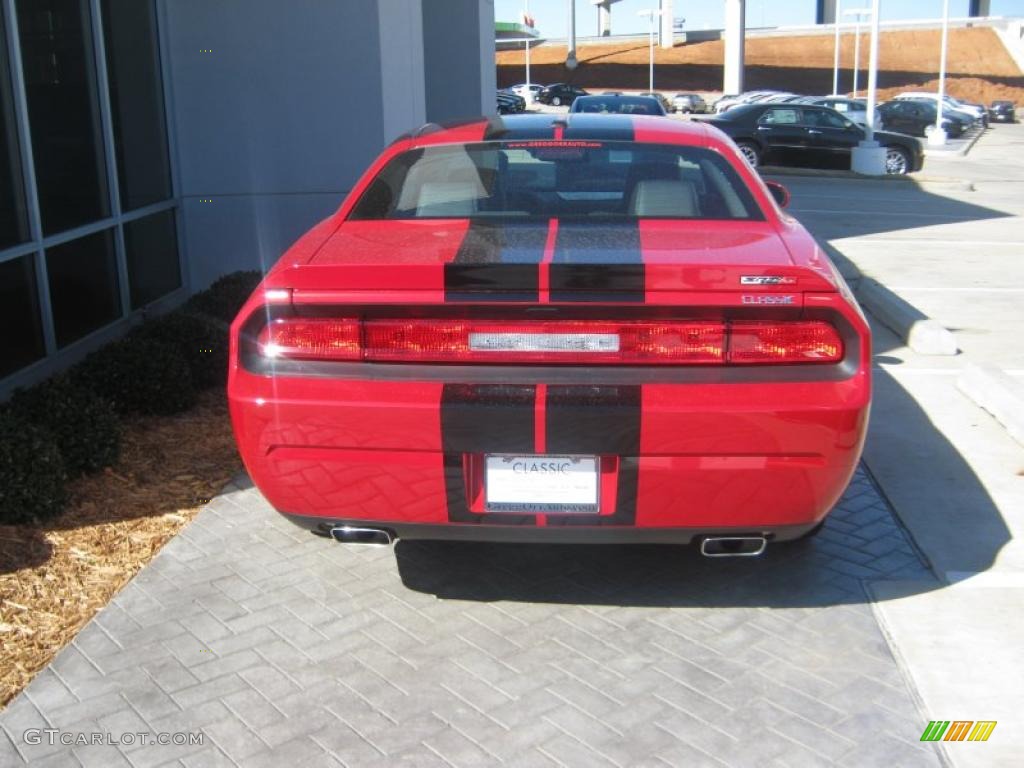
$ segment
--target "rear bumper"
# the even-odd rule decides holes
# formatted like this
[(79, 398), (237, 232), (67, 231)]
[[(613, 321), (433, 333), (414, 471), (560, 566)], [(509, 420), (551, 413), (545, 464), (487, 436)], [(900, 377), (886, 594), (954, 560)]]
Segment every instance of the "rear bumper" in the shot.
[(764, 536), (769, 542), (783, 542), (797, 539), (813, 530), (817, 523), (773, 527), (769, 529), (733, 528), (682, 528), (597, 527), (591, 526), (557, 527), (544, 527), (513, 525), (429, 524), (327, 518), (284, 513), (284, 517), (295, 525), (322, 536), (329, 536), (331, 528), (347, 526), (386, 530), (393, 539), (420, 540), (487, 541), (508, 543), (545, 544), (690, 544), (708, 536)]
[[(865, 372), (837, 381), (566, 386), (546, 385), (447, 385), (442, 382), (276, 378), (235, 370), (228, 392), (239, 448), (252, 480), (275, 508), (297, 522), (322, 531), (339, 524), (386, 528), (399, 538), (465, 538), (516, 541), (665, 541), (685, 543), (702, 534), (764, 533), (779, 539), (793, 538), (820, 522), (844, 492), (859, 459), (867, 424), (870, 383)], [(482, 459), (486, 453), (597, 455), (601, 466), (601, 502), (598, 514), (486, 513), (483, 508)]]

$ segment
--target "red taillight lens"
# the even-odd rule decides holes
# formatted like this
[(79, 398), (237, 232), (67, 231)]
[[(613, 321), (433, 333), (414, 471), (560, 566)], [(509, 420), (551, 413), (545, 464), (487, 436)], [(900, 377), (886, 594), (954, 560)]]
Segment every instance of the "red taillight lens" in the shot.
[(570, 363), (627, 365), (813, 363), (835, 362), (843, 358), (843, 345), (836, 330), (825, 322), (733, 323), (718, 321), (665, 322), (661, 321), (540, 321), (508, 322), (477, 320), (393, 319), (361, 321), (357, 319), (274, 319), (258, 336), (259, 352), (268, 358), (384, 362), (489, 363)]
[(836, 329), (828, 323), (817, 321), (779, 323), (732, 323), (730, 329), (729, 362), (738, 364), (793, 363), (811, 363), (836, 362), (842, 359), (844, 350), (842, 341)]
[(361, 327), (359, 319), (278, 319), (270, 322), (259, 335), (258, 342), (261, 355), (270, 358), (326, 360), (362, 360)]

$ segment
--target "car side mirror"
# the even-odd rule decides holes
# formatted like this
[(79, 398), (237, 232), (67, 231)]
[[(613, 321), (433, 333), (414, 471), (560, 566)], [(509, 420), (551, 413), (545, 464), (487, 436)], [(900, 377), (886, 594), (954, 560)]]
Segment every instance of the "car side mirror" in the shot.
[(766, 181), (765, 183), (770, 193), (775, 201), (780, 207), (784, 208), (788, 207), (790, 200), (790, 194), (787, 188), (780, 183), (773, 181)]

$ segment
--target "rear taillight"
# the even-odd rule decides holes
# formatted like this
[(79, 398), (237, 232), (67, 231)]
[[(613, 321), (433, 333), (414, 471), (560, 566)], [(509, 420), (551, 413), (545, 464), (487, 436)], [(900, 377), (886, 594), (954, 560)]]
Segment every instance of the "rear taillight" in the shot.
[(730, 363), (743, 364), (774, 363), (837, 362), (843, 357), (843, 343), (836, 329), (825, 322), (813, 321), (783, 323), (731, 323), (729, 330), (730, 344), (728, 358)]
[(356, 319), (292, 319), (271, 321), (260, 334), (258, 342), (261, 355), (270, 358), (338, 360), (362, 360), (362, 354), (360, 320)]
[(816, 321), (765, 323), (710, 321), (530, 321), (508, 322), (480, 320), (402, 319), (363, 320), (355, 319), (284, 318), (271, 321), (258, 336), (259, 352), (265, 357), (283, 359), (386, 362), (485, 363), (566, 363), (636, 365), (808, 363), (835, 362), (843, 358), (843, 344), (836, 330), (827, 323)]

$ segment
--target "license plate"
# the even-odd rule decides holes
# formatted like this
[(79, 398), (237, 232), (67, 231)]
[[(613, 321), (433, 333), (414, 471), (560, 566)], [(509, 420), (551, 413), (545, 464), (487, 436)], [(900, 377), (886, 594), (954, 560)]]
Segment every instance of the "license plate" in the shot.
[(597, 513), (599, 509), (599, 459), (593, 456), (487, 455), (485, 459), (485, 510), (489, 512), (534, 513)]

